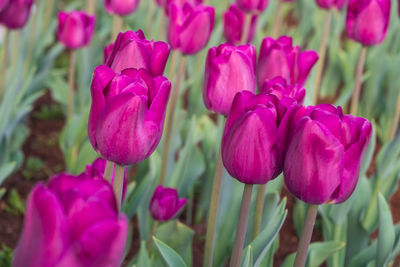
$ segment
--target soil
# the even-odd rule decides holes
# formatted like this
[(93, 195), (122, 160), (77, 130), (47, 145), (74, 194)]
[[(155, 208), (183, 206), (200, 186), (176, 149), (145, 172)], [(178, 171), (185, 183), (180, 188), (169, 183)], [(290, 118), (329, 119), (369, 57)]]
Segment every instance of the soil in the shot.
[[(65, 120), (61, 117), (55, 118), (40, 119), (35, 114), (41, 111), (43, 106), (47, 106), (58, 105), (52, 99), (50, 93), (46, 93), (36, 101), (33, 111), (29, 117), (27, 123), (30, 133), (22, 149), (25, 156), (25, 161), (20, 169), (3, 183), (2, 187), (6, 188), (7, 192), (0, 201), (0, 244), (3, 243), (12, 248), (16, 247), (23, 225), (23, 215), (11, 213), (7, 211), (8, 203), (8, 198), (12, 189), (16, 189), (24, 204), (30, 191), (37, 182), (42, 181), (46, 181), (48, 177), (65, 169), (65, 165), (62, 152), (58, 145), (59, 135), (64, 125)], [(278, 250), (274, 257), (275, 266), (279, 266), (285, 260), (286, 256), (296, 251), (298, 240), (293, 222), (293, 210), (296, 199), (284, 188), (281, 195), (287, 197), (287, 202), (288, 216), (283, 225), (280, 235), (280, 245)], [(195, 233), (195, 235), (192, 246), (193, 252), (193, 267), (202, 266), (203, 258), (204, 237), (206, 232), (206, 224), (202, 223), (191, 226)], [(390, 200), (394, 223), (400, 222), (400, 190), (399, 188)], [(27, 158), (38, 158), (43, 163), (40, 169), (30, 174), (27, 170)], [(136, 253), (139, 249), (139, 239), (133, 238), (131, 246), (126, 258), (130, 260)], [(320, 229), (316, 228), (313, 234), (312, 241), (321, 241), (322, 237)], [(138, 237), (138, 224), (135, 217), (132, 221), (133, 237)], [(398, 266), (400, 262), (400, 257), (399, 255), (394, 266)], [(128, 260), (125, 260), (123, 266), (127, 266)]]

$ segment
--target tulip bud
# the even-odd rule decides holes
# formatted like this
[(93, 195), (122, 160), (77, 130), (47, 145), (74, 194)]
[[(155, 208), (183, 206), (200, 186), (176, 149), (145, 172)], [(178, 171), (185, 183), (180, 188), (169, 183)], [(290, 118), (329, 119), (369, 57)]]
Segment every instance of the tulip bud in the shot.
[(58, 27), (57, 34), (59, 41), (69, 49), (75, 49), (80, 48), (86, 46), (90, 43), (94, 30), (95, 24), (95, 17), (89, 15), (84, 12), (78, 11), (72, 11), (68, 13), (66, 12), (58, 12)]
[(205, 73), (203, 92), (203, 99), (205, 104), (208, 109), (226, 116), (228, 115), (235, 95), (239, 92), (245, 90), (255, 93), (257, 88), (255, 72), (256, 50), (254, 46), (250, 45), (235, 46), (228, 44), (222, 44), (217, 47), (212, 47), (208, 52), (206, 64)]
[(371, 137), (372, 127), (368, 120), (350, 115), (343, 115), (341, 107), (336, 108), (332, 105), (326, 104), (316, 106), (302, 107), (297, 110), (291, 124), (284, 166), (284, 177), (286, 185), (290, 192), (303, 201), (311, 204), (336, 203), (341, 203), (348, 199), (354, 190), (357, 183), (362, 159)]
[[(241, 40), (244, 30), (245, 25), (246, 13), (239, 9), (237, 5), (231, 4), (229, 8), (224, 14), (224, 34), (226, 39), (230, 42), (234, 44), (238, 44)], [(257, 21), (257, 16), (253, 15), (251, 19), (250, 28), (247, 38), (247, 43), (250, 43), (254, 37)]]
[(303, 103), (306, 91), (304, 87), (299, 85), (288, 85), (285, 79), (279, 76), (270, 80), (265, 81), (261, 90), (261, 93), (275, 95), (278, 99), (284, 103), (288, 102), (290, 104), (295, 100), (299, 106)]
[(329, 9), (334, 8), (339, 9), (339, 10), (343, 8), (347, 1), (348, 0), (316, 0), (317, 5), (321, 8), (324, 9)]
[(350, 38), (366, 46), (376, 45), (382, 42), (386, 35), (389, 23), (390, 10), (391, 4), (390, 0), (350, 0), (347, 12), (346, 23), (347, 32)]
[(168, 41), (171, 45), (173, 49), (179, 49), (184, 54), (195, 54), (205, 47), (209, 40), (213, 29), (215, 12), (213, 7), (200, 4), (198, 5), (193, 5), (186, 2), (182, 8), (175, 3), (171, 3), (169, 7)]
[(173, 188), (165, 188), (159, 184), (154, 192), (150, 204), (150, 212), (154, 220), (161, 221), (168, 221), (174, 217), (183, 207), (187, 203), (187, 199), (183, 198), (179, 198), (177, 190)]
[(113, 49), (114, 45), (114, 43), (110, 43), (110, 44), (104, 47), (103, 52), (103, 64), (106, 64), (111, 53)]
[(226, 123), (223, 135), (221, 148), (223, 163), (228, 172), (235, 178), (243, 183), (250, 184), (265, 184), (270, 180), (275, 178), (282, 172), (284, 152), (285, 148), (289, 123), (296, 104), (286, 107), (280, 102), (276, 96), (263, 94), (256, 95), (251, 92), (244, 91), (238, 93), (235, 97)]
[(91, 87), (92, 100), (92, 104), (90, 112), (88, 128), (89, 139), (94, 149), (106, 159), (121, 165), (129, 165), (138, 163), (150, 156), (160, 141), (163, 129), (165, 113), (170, 91), (171, 84), (165, 77), (161, 76), (153, 78), (147, 70), (143, 69), (126, 69), (117, 74), (111, 69), (105, 65), (101, 65), (95, 69)]
[(134, 12), (137, 8), (139, 4), (140, 0), (105, 0), (105, 8), (108, 13), (117, 15), (121, 16), (125, 16), (130, 14)]
[(20, 29), (24, 27), (28, 20), (31, 12), (31, 8), (34, 0), (2, 0), (0, 3), (0, 23), (6, 26), (7, 28), (15, 30), (16, 29)]
[(257, 69), (258, 83), (260, 87), (263, 85), (264, 81), (280, 76), (284, 78), (289, 84), (295, 84), (304, 85), (304, 84), (311, 69), (318, 59), (318, 54), (313, 50), (300, 52), (301, 47), (297, 46), (293, 47), (291, 37), (283, 36), (275, 40), (271, 37), (267, 37), (262, 41), (260, 52)]
[(112, 187), (103, 179), (93, 179), (89, 177), (78, 177), (65, 174), (61, 174), (51, 179), (47, 187), (42, 183), (37, 184), (28, 197), (24, 226), (13, 260), (13, 267), (73, 266), (90, 266), (94, 267), (109, 266), (120, 266), (123, 258), (128, 232), (128, 221), (124, 214), (118, 214), (116, 202)]
[(143, 32), (140, 30), (136, 32), (130, 31), (119, 34), (115, 42), (111, 53), (108, 57), (106, 65), (113, 69), (116, 72), (120, 72), (125, 69), (130, 68), (134, 68), (138, 69), (143, 68), (147, 69), (153, 76), (159, 76), (163, 74), (170, 52), (170, 48), (168, 44), (160, 41), (156, 42), (146, 40)]
[(269, 0), (236, 0), (237, 5), (243, 10), (247, 12), (260, 12), (266, 9), (268, 4)]

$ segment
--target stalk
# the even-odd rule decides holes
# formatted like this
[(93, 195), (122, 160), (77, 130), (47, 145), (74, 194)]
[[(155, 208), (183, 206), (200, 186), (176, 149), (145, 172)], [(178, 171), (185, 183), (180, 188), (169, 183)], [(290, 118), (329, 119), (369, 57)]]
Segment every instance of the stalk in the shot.
[(357, 115), (359, 103), (360, 93), (361, 89), (362, 81), (361, 81), (364, 69), (365, 61), (366, 59), (367, 49), (368, 48), (363, 46), (361, 50), (359, 59), (357, 67), (356, 74), (355, 86), (353, 95), (351, 103), (351, 112), (349, 112), (353, 115)]
[(50, 23), (51, 16), (53, 12), (55, 3), (55, 0), (46, 0), (46, 5), (44, 17), (42, 27), (48, 27)]
[(70, 51), (70, 56), (69, 71), (68, 82), (69, 88), (68, 95), (67, 112), (68, 118), (71, 118), (74, 112), (74, 92), (75, 74), (76, 56), (76, 52), (73, 50)]
[(114, 168), (114, 162), (110, 161), (108, 161), (107, 160), (105, 169), (104, 173), (104, 177), (111, 185), (112, 181)]
[(10, 66), (14, 66), (17, 60), (19, 49), (19, 31), (14, 31), (13, 34), (13, 42), (11, 58)]
[(243, 30), (240, 42), (240, 44), (246, 44), (248, 40), (248, 37), (250, 32), (252, 17), (252, 13), (246, 13), (245, 17), (245, 21)]
[(4, 96), (5, 95), (6, 79), (6, 75), (8, 63), (9, 44), (10, 31), (6, 28), (4, 42), (4, 49), (2, 63), (2, 71), (0, 85), (0, 96)]
[[(170, 146), (172, 129), (176, 107), (177, 101), (179, 96), (179, 92), (181, 80), (183, 76), (184, 72), (185, 59), (183, 54), (180, 59), (179, 68), (176, 80), (174, 85), (170, 102), (168, 105), (168, 112), (166, 122), (165, 139), (163, 147), (162, 162), (160, 177), (159, 184), (162, 185), (165, 183), (167, 165), (168, 161), (169, 150)], [(177, 57), (178, 52), (174, 51), (173, 57)], [(176, 59), (173, 58), (173, 65)], [(171, 73), (174, 73), (173, 69)], [(171, 75), (171, 80), (173, 77)]]
[(112, 42), (114, 42), (114, 41), (118, 35), (122, 30), (123, 26), (123, 18), (121, 16), (115, 15), (113, 16), (112, 35)]
[(155, 5), (154, 0), (149, 0), (149, 7), (148, 14), (147, 29), (146, 34), (151, 35), (153, 27), (153, 22), (155, 11)]
[(120, 211), (122, 202), (123, 183), (124, 177), (124, 166), (123, 166), (116, 164), (115, 165), (115, 174), (113, 183), (113, 187), (117, 203), (118, 211)]
[(88, 0), (86, 8), (87, 12), (87, 13), (92, 15), (96, 13), (96, 7), (97, 1), (95, 0)]
[(251, 184), (245, 184), (240, 211), (239, 219), (237, 227), (234, 245), (231, 258), (230, 267), (240, 267), (242, 254), (245, 238), (249, 214), (249, 210), (251, 202), (251, 198), (253, 185)]
[(275, 0), (278, 1), (277, 10), (276, 8), (276, 13), (272, 30), (271, 35), (273, 38), (277, 38), (279, 36), (280, 32), (280, 27), (282, 23), (282, 4), (281, 0)]
[(154, 221), (151, 233), (151, 235), (147, 243), (147, 250), (149, 253), (153, 239), (154, 234), (155, 236), (156, 229), (158, 225), (158, 221)]
[(329, 35), (331, 22), (332, 18), (332, 10), (329, 10), (325, 20), (323, 34), (319, 50), (319, 57), (320, 55), (319, 61), (317, 67), (315, 79), (314, 84), (313, 104), (316, 105), (318, 101), (319, 94), (322, 78), (322, 74), (324, 67), (325, 60), (327, 47), (327, 43)]
[(263, 184), (258, 186), (257, 194), (256, 199), (256, 203), (254, 219), (253, 228), (253, 239), (257, 236), (260, 230), (262, 218), (263, 210), (264, 205), (266, 188), (266, 184)]
[(25, 72), (28, 71), (29, 63), (30, 65), (31, 61), (34, 45), (35, 47), (36, 37), (37, 25), (39, 13), (37, 10), (33, 15), (33, 19), (30, 32), (30, 36), (29, 40), (27, 53), (25, 63)]
[(318, 209), (318, 205), (309, 205), (309, 206), (306, 217), (303, 227), (301, 237), (299, 242), (297, 251), (294, 264), (294, 267), (304, 267), (306, 262), (308, 250), (311, 239), (314, 226), (317, 213)]
[(168, 26), (168, 18), (162, 9), (162, 14), (160, 20), (158, 35), (158, 40), (164, 40), (166, 37), (165, 28), (167, 24)]
[(393, 140), (396, 135), (396, 133), (398, 126), (400, 118), (400, 89), (399, 91), (397, 101), (396, 109), (395, 114), (393, 121), (391, 130), (390, 135), (390, 140)]

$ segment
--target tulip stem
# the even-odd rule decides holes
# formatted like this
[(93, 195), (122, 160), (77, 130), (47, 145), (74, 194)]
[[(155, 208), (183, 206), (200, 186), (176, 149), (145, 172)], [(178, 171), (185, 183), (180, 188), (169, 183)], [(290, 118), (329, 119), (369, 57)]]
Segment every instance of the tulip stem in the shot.
[(147, 243), (147, 249), (148, 253), (150, 251), (153, 239), (153, 235), (154, 236), (158, 225), (158, 221), (154, 221), (151, 233), (151, 235)]
[(162, 11), (162, 12), (160, 20), (160, 24), (158, 28), (158, 40), (164, 40), (165, 36), (165, 28), (167, 24), (168, 26), (168, 18), (166, 14), (165, 14), (163, 10)]
[[(223, 170), (223, 165), (221, 153), (221, 149), (219, 149), (217, 163), (215, 170), (211, 198), (208, 217), (206, 238), (205, 245), (205, 250), (203, 267), (212, 267), (215, 237), (216, 225), (218, 211), (220, 194), (222, 182)], [(224, 118), (223, 124), (225, 124), (225, 120)]]
[(251, 26), (252, 17), (252, 13), (246, 13), (245, 16), (245, 21), (243, 27), (242, 35), (241, 37), (240, 44), (247, 44)]
[(122, 31), (123, 25), (123, 18), (121, 16), (115, 15), (113, 16), (112, 33), (112, 42), (114, 42), (119, 33)]
[[(184, 71), (185, 59), (183, 54), (180, 59), (179, 68), (176, 80), (174, 85), (170, 102), (168, 105), (168, 110), (165, 134), (165, 139), (163, 147), (162, 162), (160, 178), (159, 183), (160, 185), (164, 185), (166, 177), (167, 166), (171, 137), (172, 129), (176, 107), (177, 101), (179, 96), (179, 92), (181, 80), (183, 76)], [(174, 51), (172, 66), (173, 68), (175, 64), (176, 59), (178, 52)], [(173, 74), (175, 72), (171, 69)], [(173, 76), (170, 77), (173, 79)]]
[(37, 25), (38, 17), (38, 11), (36, 11), (33, 16), (33, 20), (31, 25), (30, 36), (28, 45), (28, 49), (25, 62), (25, 72), (29, 70), (29, 65), (31, 62), (32, 55), (34, 46), (35, 46), (36, 36)]
[(277, 38), (279, 36), (280, 32), (280, 30), (282, 22), (282, 5), (281, 0), (277, 0), (278, 2), (275, 14), (275, 17), (272, 30), (271, 35), (273, 38)]
[(97, 0), (88, 0), (86, 8), (87, 12), (87, 13), (92, 15), (96, 13), (96, 8)]
[(14, 31), (13, 34), (13, 39), (12, 52), (11, 57), (10, 66), (14, 66), (14, 65), (17, 61), (18, 54), (19, 48), (19, 31)]
[(309, 205), (307, 213), (303, 227), (302, 232), (298, 246), (294, 264), (294, 267), (304, 267), (306, 262), (308, 251), (309, 246), (311, 239), (314, 226), (317, 213), (318, 209), (318, 205)]
[(120, 211), (122, 203), (123, 182), (124, 178), (124, 166), (123, 166), (116, 164), (115, 165), (115, 174), (113, 183), (113, 187), (117, 203), (118, 211)]
[(111, 185), (113, 176), (114, 168), (114, 162), (110, 161), (108, 161), (107, 160), (105, 169), (104, 173), (104, 177)]
[(317, 67), (315, 77), (314, 85), (313, 104), (316, 105), (318, 101), (319, 93), (322, 79), (322, 75), (324, 67), (326, 53), (327, 47), (327, 43), (330, 31), (330, 27), (332, 18), (332, 12), (334, 11), (329, 10), (327, 16), (326, 15), (324, 26), (322, 38), (320, 45), (319, 52), (319, 62), (317, 63)]
[(51, 16), (53, 13), (54, 8), (55, 0), (47, 0), (46, 3), (45, 13), (44, 15), (42, 27), (48, 27), (50, 22)]
[(357, 115), (360, 95), (362, 83), (362, 78), (367, 52), (367, 47), (363, 46), (361, 50), (359, 59), (357, 67), (356, 74), (355, 86), (351, 103), (351, 112), (349, 112), (353, 115)]
[(390, 134), (390, 140), (393, 140), (396, 135), (397, 130), (400, 118), (400, 90), (399, 90), (397, 99), (397, 103), (394, 117)]
[(148, 13), (147, 30), (146, 34), (150, 36), (152, 35), (153, 23), (154, 16), (155, 12), (155, 5), (154, 1), (150, 1), (152, 0), (148, 1), (149, 5)]
[(262, 218), (263, 210), (264, 205), (266, 188), (266, 184), (263, 184), (258, 186), (257, 194), (256, 199), (256, 204), (254, 217), (253, 230), (253, 239), (255, 239), (259, 232), (260, 231)]
[(73, 49), (72, 51), (71, 49), (70, 54), (69, 70), (68, 83), (69, 87), (68, 92), (67, 114), (68, 118), (71, 118), (74, 112), (74, 93), (75, 75), (76, 55), (76, 53)]
[(0, 95), (1, 97), (5, 95), (6, 79), (7, 68), (8, 62), (9, 44), (9, 39), (10, 31), (6, 28), (5, 34), (4, 37), (3, 57), (2, 60), (2, 75), (0, 83)]
[(233, 249), (231, 258), (230, 267), (240, 267), (242, 254), (245, 238), (248, 220), (251, 201), (252, 192), (253, 184), (245, 184), (243, 193), (242, 200), (239, 217)]

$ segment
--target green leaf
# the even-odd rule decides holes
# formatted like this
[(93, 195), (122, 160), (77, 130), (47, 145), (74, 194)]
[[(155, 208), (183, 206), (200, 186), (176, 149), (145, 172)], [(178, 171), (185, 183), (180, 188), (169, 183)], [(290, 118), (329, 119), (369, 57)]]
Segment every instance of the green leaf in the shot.
[(159, 240), (155, 237), (153, 237), (154, 242), (158, 250), (165, 261), (169, 267), (187, 267), (187, 266), (180, 255), (176, 253), (173, 249), (163, 242)]
[(16, 165), (16, 161), (10, 161), (12, 162), (4, 163), (0, 168), (0, 183), (1, 185), (5, 178), (7, 178), (15, 169)]
[(243, 261), (242, 266), (243, 267), (253, 267), (253, 250), (251, 245), (250, 245), (246, 248), (245, 257)]
[(374, 241), (371, 245), (366, 248), (353, 257), (350, 261), (349, 267), (364, 267), (366, 266), (372, 261), (376, 258), (377, 246), (377, 241)]
[(147, 252), (146, 245), (146, 241), (144, 240), (141, 241), (140, 250), (138, 255), (137, 266), (139, 267), (144, 266), (152, 266), (151, 263), (150, 259)]
[(307, 263), (307, 267), (317, 267), (319, 266), (326, 260), (335, 253), (344, 248), (345, 244), (346, 243), (334, 241), (328, 241), (326, 242), (320, 242), (312, 243), (310, 246), (309, 250)]
[(13, 254), (13, 250), (6, 245), (5, 244), (1, 244), (0, 259), (0, 266), (5, 267), (11, 267), (12, 265)]
[(25, 206), (20, 197), (16, 189), (12, 189), (10, 192), (8, 199), (9, 206), (7, 207), (7, 211), (8, 211), (15, 214), (24, 214), (25, 212)]
[(378, 194), (379, 220), (379, 231), (378, 240), (376, 265), (376, 267), (385, 266), (386, 259), (387, 259), (392, 251), (395, 240), (395, 230), (392, 221), (392, 217), (390, 209), (385, 199), (381, 193)]

